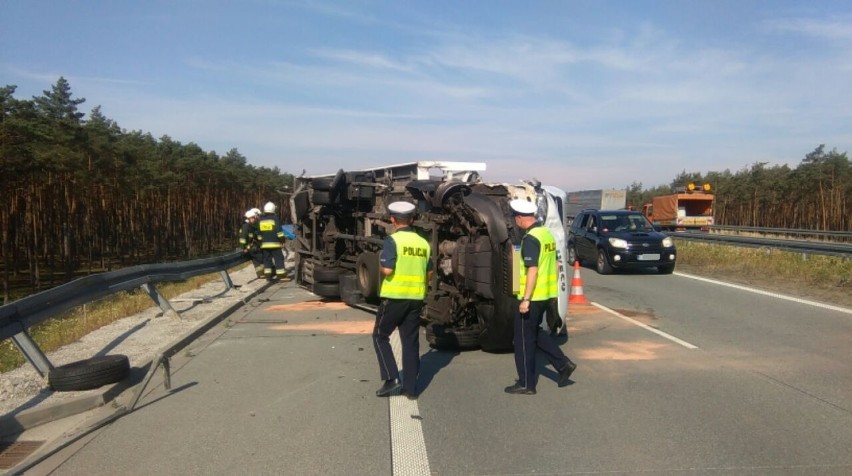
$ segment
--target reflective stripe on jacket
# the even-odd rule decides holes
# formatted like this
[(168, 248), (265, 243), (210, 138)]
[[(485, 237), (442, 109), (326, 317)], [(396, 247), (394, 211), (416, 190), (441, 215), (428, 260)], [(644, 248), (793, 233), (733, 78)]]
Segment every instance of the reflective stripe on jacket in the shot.
[(247, 248), (251, 246), (256, 246), (257, 233), (257, 229), (256, 225), (251, 223), (248, 221), (244, 221), (239, 232), (239, 243), (243, 248)]
[[(556, 262), (556, 246), (554, 238), (548, 229), (542, 226), (536, 226), (529, 230), (523, 239), (527, 239), (530, 235), (538, 240), (540, 244), (540, 249), (538, 261), (538, 271), (536, 279), (536, 284), (531, 297), (530, 301), (541, 301), (553, 298), (558, 297), (558, 280)], [(519, 296), (525, 291), (526, 285), (527, 267), (521, 259), (521, 268)]]
[(257, 224), (258, 232), (257, 240), (260, 241), (262, 249), (270, 249), (281, 248), (281, 244), (285, 241), (284, 233), (281, 229), (280, 223), (276, 215), (272, 214), (263, 214)]
[(408, 231), (397, 231), (390, 236), (396, 246), (397, 254), (394, 272), (389, 276), (384, 276), (380, 294), (382, 298), (421, 300), (425, 298), (426, 292), (426, 284), (427, 268), (431, 253), (430, 247), (427, 241), (414, 232)]

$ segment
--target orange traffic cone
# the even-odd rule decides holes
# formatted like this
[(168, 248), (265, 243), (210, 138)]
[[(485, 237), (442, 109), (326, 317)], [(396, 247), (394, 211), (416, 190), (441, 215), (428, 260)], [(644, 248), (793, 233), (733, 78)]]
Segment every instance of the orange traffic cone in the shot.
[(578, 304), (589, 305), (590, 303), (584, 295), (582, 284), (582, 280), (580, 276), (580, 265), (579, 261), (574, 261), (574, 273), (571, 284), (571, 289), (568, 301), (569, 304)]

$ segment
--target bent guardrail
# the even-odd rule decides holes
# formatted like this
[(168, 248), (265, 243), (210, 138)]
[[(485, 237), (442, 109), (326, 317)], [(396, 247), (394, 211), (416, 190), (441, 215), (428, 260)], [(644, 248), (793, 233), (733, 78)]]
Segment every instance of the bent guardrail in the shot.
[(164, 315), (176, 312), (169, 302), (156, 290), (155, 283), (179, 281), (205, 274), (220, 272), (228, 290), (234, 286), (226, 270), (247, 260), (241, 252), (233, 252), (226, 255), (176, 263), (164, 263), (140, 265), (109, 272), (83, 277), (62, 285), (21, 299), (0, 307), (0, 339), (10, 338), (42, 377), (46, 377), (53, 366), (30, 336), (29, 329), (49, 318), (78, 306), (121, 291), (125, 291), (141, 287), (163, 311)]

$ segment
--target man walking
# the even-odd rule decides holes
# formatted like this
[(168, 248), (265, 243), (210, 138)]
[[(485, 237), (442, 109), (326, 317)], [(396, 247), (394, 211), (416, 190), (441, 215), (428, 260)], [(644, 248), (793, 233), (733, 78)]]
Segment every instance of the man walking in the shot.
[(570, 376), (577, 367), (562, 351), (551, 338), (549, 334), (540, 328), (543, 315), (548, 308), (550, 300), (558, 297), (558, 284), (555, 240), (547, 228), (539, 225), (535, 218), (536, 206), (527, 200), (514, 199), (509, 203), (517, 226), (525, 232), (521, 245), (521, 256), (519, 298), (514, 320), (514, 353), (518, 379), (514, 385), (505, 388), (505, 393), (531, 395), (536, 394), (536, 351), (540, 348), (559, 374), (558, 384), (561, 388), (570, 382)]
[[(383, 278), (380, 293), (381, 302), (376, 315), (376, 321), (373, 332), (373, 341), (384, 385), (375, 392), (378, 397), (386, 397), (402, 388), (402, 393), (410, 398), (416, 398), (416, 381), (420, 367), (419, 344), (420, 316), (426, 293), (428, 280), (431, 275), (431, 251), (429, 243), (410, 228), (416, 206), (410, 203), (397, 201), (390, 204), (388, 208), (394, 232), (385, 239), (380, 259), (380, 268)], [(389, 342), (390, 334), (398, 328), (401, 341), (404, 378), (400, 384), (398, 368)]]

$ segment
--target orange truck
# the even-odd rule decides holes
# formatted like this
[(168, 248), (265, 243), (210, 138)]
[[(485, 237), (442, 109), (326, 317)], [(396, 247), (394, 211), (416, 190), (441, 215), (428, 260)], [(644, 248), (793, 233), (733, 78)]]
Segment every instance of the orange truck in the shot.
[(699, 230), (707, 231), (714, 222), (714, 203), (715, 197), (711, 190), (710, 184), (699, 185), (691, 183), (684, 187), (678, 187), (675, 193), (671, 194), (653, 197), (652, 202), (643, 206), (643, 212), (656, 228), (663, 230), (676, 231)]

